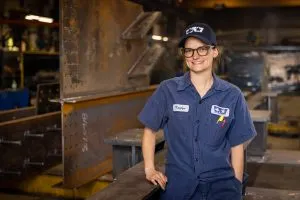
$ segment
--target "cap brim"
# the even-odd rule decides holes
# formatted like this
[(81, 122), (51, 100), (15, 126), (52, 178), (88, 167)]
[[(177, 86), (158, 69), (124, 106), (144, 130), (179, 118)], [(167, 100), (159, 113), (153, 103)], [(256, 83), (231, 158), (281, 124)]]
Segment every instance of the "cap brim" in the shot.
[(181, 38), (179, 44), (178, 42), (178, 47), (181, 48), (183, 48), (186, 40), (187, 39), (190, 37), (194, 37), (200, 40), (206, 44), (210, 45), (214, 45), (216, 44), (211, 44), (207, 39), (199, 35), (188, 34), (190, 35), (186, 35)]

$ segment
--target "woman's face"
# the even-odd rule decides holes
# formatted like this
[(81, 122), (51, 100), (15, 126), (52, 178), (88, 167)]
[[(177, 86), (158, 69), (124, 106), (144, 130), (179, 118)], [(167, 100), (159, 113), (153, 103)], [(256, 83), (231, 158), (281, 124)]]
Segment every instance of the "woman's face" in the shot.
[(218, 56), (218, 52), (217, 48), (213, 48), (212, 46), (207, 45), (200, 40), (196, 38), (192, 37), (189, 37), (185, 42), (185, 47), (183, 50), (183, 52), (187, 65), (191, 72), (198, 73), (200, 73), (208, 70), (212, 71), (213, 63), (213, 59), (217, 57)]

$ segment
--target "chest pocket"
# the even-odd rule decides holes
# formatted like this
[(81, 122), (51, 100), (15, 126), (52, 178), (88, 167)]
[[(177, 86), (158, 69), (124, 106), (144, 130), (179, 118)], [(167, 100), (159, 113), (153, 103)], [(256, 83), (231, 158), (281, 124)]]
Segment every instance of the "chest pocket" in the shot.
[(176, 137), (176, 136), (180, 136), (185, 138), (188, 136), (191, 120), (191, 113), (189, 112), (173, 112), (173, 110), (170, 114), (170, 116), (168, 122), (168, 127), (170, 134)]
[(211, 115), (207, 118), (206, 127), (206, 133), (205, 137), (202, 138), (203, 142), (209, 145), (213, 146), (217, 146), (221, 144), (226, 138), (226, 134), (230, 126), (232, 119), (232, 117), (231, 116), (222, 118), (220, 118), (220, 116), (213, 114), (209, 114)]

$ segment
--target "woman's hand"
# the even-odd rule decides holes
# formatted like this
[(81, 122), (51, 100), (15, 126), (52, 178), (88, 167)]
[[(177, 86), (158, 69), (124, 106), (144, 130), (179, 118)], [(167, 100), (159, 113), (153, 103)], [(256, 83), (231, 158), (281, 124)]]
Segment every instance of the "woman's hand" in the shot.
[(167, 178), (164, 174), (159, 171), (158, 171), (153, 168), (145, 168), (146, 179), (151, 182), (155, 185), (159, 184), (162, 189), (165, 190), (165, 187), (167, 183)]

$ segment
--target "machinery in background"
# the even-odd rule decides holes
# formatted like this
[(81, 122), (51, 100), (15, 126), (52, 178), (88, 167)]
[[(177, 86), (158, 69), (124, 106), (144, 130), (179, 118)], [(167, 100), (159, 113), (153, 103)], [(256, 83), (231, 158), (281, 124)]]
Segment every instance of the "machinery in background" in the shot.
[(228, 78), (228, 81), (236, 85), (242, 89), (243, 90), (249, 90), (254, 92), (257, 91), (261, 90), (264, 67), (264, 61), (262, 56), (257, 52), (242, 52), (228, 51), (226, 54), (226, 62)]
[(295, 46), (277, 46), (255, 47), (239, 47), (230, 47), (224, 50), (223, 63), (226, 67), (228, 80), (234, 84), (245, 90), (258, 91), (263, 90), (284, 92), (287, 91), (294, 91), (300, 89), (300, 63), (299, 59), (300, 53), (300, 48)]

